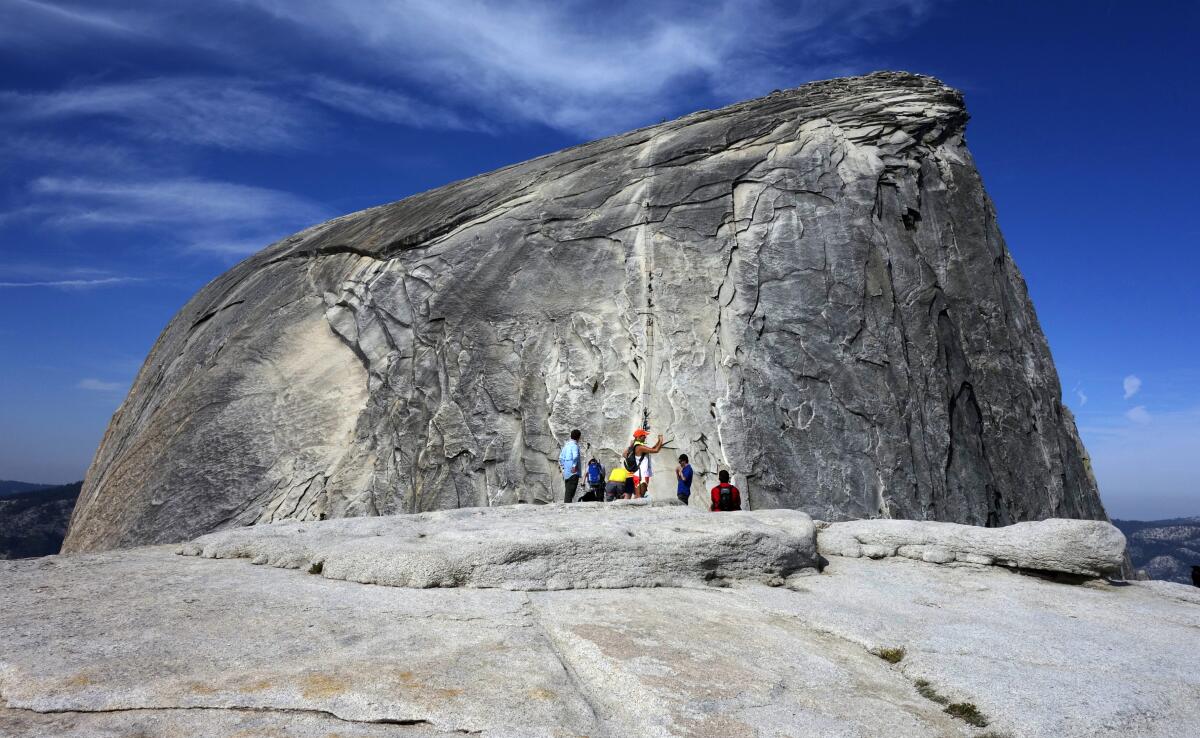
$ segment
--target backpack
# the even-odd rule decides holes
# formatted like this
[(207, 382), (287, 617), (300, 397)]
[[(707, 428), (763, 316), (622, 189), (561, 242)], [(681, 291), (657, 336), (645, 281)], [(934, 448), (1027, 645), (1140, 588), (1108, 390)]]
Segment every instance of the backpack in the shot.
[(623, 466), (626, 472), (637, 472), (639, 468), (639, 459), (636, 453), (637, 444), (634, 444), (627, 448), (625, 455), (623, 457)]
[(732, 511), (736, 510), (733, 500), (733, 485), (723, 483), (718, 485), (718, 511)]
[(589, 484), (596, 485), (600, 484), (602, 481), (603, 470), (598, 461), (592, 461), (588, 466), (587, 477)]

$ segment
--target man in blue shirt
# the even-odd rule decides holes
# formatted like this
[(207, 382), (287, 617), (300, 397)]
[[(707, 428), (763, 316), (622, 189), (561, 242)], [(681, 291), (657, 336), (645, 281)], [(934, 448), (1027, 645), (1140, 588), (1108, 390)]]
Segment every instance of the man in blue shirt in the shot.
[(579, 441), (581, 437), (581, 430), (575, 429), (570, 432), (570, 439), (563, 447), (560, 453), (559, 462), (565, 485), (565, 503), (573, 503), (581, 474)]
[(686, 454), (681, 454), (678, 458), (679, 463), (676, 470), (677, 482), (677, 497), (685, 506), (689, 503), (692, 480), (693, 480), (693, 470)]

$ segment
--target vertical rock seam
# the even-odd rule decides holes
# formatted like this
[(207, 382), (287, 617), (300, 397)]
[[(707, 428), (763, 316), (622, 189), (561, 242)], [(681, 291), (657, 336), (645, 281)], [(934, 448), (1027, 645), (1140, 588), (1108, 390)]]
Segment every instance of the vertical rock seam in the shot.
[(827, 521), (885, 516), (994, 526), (1049, 517), (1105, 518), (1093, 478), (1030, 301), (963, 138), (967, 117), (960, 93), (927, 76), (885, 72), (816, 83), (576, 147), (311, 227), (252, 256), (202, 289), (167, 325), (111, 422), (87, 475), (64, 550), (83, 551), (179, 540), (221, 528), (290, 519), (375, 515), (558, 498), (557, 449), (574, 426), (584, 430), (585, 454), (614, 465), (631, 429), (644, 423), (675, 442), (660, 458), (651, 494), (671, 495), (673, 455), (687, 451), (705, 489), (727, 467), (754, 508), (795, 507)]

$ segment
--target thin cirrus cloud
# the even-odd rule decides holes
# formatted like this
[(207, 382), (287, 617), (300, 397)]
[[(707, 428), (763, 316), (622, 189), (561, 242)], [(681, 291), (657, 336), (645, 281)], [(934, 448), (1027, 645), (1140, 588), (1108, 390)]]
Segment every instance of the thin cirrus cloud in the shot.
[(19, 281), (0, 281), (0, 289), (43, 288), (50, 288), (70, 290), (79, 290), (106, 287), (111, 287), (143, 281), (143, 278), (127, 277), (102, 277), (87, 279), (67, 279), (23, 282)]
[(1128, 410), (1125, 414), (1128, 419), (1136, 423), (1143, 424), (1149, 423), (1152, 418), (1150, 414), (1144, 405), (1139, 405)]
[(20, 161), (68, 165), (74, 168), (131, 169), (139, 166), (137, 150), (127, 145), (101, 141), (88, 141), (78, 137), (69, 137), (44, 134), (10, 134), (0, 139), (0, 156), (9, 162)]
[(192, 249), (226, 255), (243, 255), (254, 251), (281, 237), (330, 216), (322, 207), (304, 198), (282, 191), (227, 182), (192, 178), (141, 180), (110, 180), (95, 178), (40, 177), (29, 188), (34, 201), (24, 209), (28, 217), (40, 218), (46, 224), (68, 229), (89, 228), (143, 229), (155, 234), (156, 240)]
[[(830, 68), (854, 66), (853, 45), (885, 28), (901, 31), (923, 16), (930, 3), (924, 0), (873, 0), (866, 2), (780, 2), (756, 1), (697, 4), (668, 0), (617, 4), (600, 11), (577, 1), (551, 4), (526, 1), (496, 3), (473, 0), (411, 0), (399, 3), (371, 0), (330, 3), (311, 0), (247, 0), (251, 4), (319, 39), (346, 58), (357, 58), (377, 72), (427, 86), (446, 98), (509, 120), (532, 121), (583, 134), (613, 131), (673, 110), (675, 104), (701, 90), (724, 100), (769, 92), (772, 86), (793, 87)], [(783, 64), (764, 60), (786, 41), (806, 49), (805, 55)]]
[(127, 384), (123, 382), (115, 382), (105, 381), (94, 378), (84, 378), (75, 386), (79, 389), (100, 392), (113, 392), (125, 389)]
[(465, 117), (447, 108), (425, 102), (411, 96), (388, 89), (352, 83), (328, 77), (317, 77), (305, 93), (307, 97), (324, 105), (342, 112), (386, 123), (394, 123), (417, 128), (468, 130), (491, 132), (493, 128), (482, 122)]
[(1130, 374), (1123, 379), (1124, 399), (1130, 399), (1140, 391), (1142, 384), (1142, 380), (1135, 375)]
[(93, 34), (124, 36), (142, 34), (148, 31), (149, 18), (135, 10), (112, 8), (100, 11), (90, 10), (85, 7), (37, 0), (8, 0), (0, 15), (0, 39), (9, 44), (39, 48), (48, 40), (74, 41), (86, 34)]
[(106, 120), (121, 133), (145, 140), (198, 145), (235, 150), (272, 150), (301, 147), (308, 143), (312, 130), (320, 124), (310, 109), (279, 94), (269, 86), (241, 79), (209, 78), (164, 78), (72, 87), (51, 91), (27, 92), (9, 90), (0, 92), (0, 117), (11, 126), (38, 126), (50, 122), (78, 119)]
[[(117, 116), (132, 109), (126, 123), (152, 135), (171, 135), (228, 147), (261, 147), (267, 139), (297, 139), (287, 124), (314, 125), (299, 97), (377, 120), (427, 128), (475, 129), (512, 123), (537, 123), (584, 136), (610, 133), (680, 112), (700, 100), (718, 104), (880, 64), (863, 58), (862, 47), (873, 38), (903, 32), (921, 20), (936, 0), (724, 0), (708, 3), (662, 0), (624, 1), (599, 6), (577, 0), (560, 2), (457, 0), (219, 0), (193, 7), (154, 0), (96, 0), (83, 4), (43, 0), (36, 5), (58, 8), (62, 13), (26, 13), (26, 23), (45, 25), (47, 33), (82, 20), (112, 18), (115, 26), (139, 30), (149, 42), (187, 48), (237, 75), (232, 80), (162, 79), (65, 91), (62, 95), (31, 102), (58, 115), (86, 112)], [(238, 124), (209, 113), (214, 109), (248, 111), (247, 126)], [(286, 107), (302, 116), (291, 120), (268, 113)], [(159, 114), (160, 110), (178, 110), (180, 122)], [(306, 91), (298, 80), (319, 77)], [(215, 124), (211, 133), (191, 120)], [(236, 33), (229, 33), (229, 18), (237, 19)], [(279, 90), (246, 79), (265, 80)]]

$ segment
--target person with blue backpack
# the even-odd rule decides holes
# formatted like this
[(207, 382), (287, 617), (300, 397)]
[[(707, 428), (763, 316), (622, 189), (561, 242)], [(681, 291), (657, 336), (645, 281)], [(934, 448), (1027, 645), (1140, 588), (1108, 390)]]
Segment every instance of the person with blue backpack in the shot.
[(605, 482), (605, 469), (594, 456), (588, 462), (586, 474), (587, 490), (580, 501), (598, 501), (604, 499), (603, 494)]

